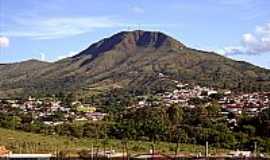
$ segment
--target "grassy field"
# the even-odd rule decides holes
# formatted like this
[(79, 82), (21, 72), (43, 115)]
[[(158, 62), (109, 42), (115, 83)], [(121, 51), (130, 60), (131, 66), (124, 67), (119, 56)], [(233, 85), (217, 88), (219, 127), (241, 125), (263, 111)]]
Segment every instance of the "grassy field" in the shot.
[[(64, 151), (77, 152), (81, 150), (85, 150), (90, 149), (92, 145), (96, 148), (100, 145), (99, 150), (104, 150), (104, 140), (86, 139), (87, 138), (78, 139), (60, 136), (52, 135), (46, 135), (36, 134), (19, 131), (9, 130), (0, 128), (0, 146), (5, 146), (9, 149), (16, 153), (53, 153), (57, 151)], [(149, 142), (141, 141), (128, 141), (128, 148), (130, 153), (146, 153), (150, 150), (153, 143)], [(156, 150), (162, 153), (171, 154), (175, 152), (176, 144), (171, 143), (159, 142), (155, 144), (155, 150)], [(204, 153), (204, 148), (203, 146), (188, 144), (179, 144), (179, 152), (183, 152)], [(113, 149), (120, 152), (122, 151), (123, 145), (120, 140), (107, 140), (105, 147), (107, 150), (112, 148)], [(229, 150), (210, 148), (210, 153), (223, 153)]]

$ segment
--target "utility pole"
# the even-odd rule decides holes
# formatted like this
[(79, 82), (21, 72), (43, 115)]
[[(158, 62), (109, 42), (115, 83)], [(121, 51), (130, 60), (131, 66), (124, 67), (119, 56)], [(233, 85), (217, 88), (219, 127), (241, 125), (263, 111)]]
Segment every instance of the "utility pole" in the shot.
[(256, 159), (257, 155), (257, 142), (254, 142), (254, 156)]
[(155, 153), (155, 143), (153, 143), (152, 146), (152, 160), (154, 159)]
[(95, 159), (94, 158), (93, 153), (94, 155), (93, 148), (93, 144), (91, 144), (91, 160)]
[(98, 159), (99, 146), (98, 144), (97, 146), (96, 155), (96, 159)]
[(13, 125), (13, 129), (14, 131), (16, 127), (15, 124), (15, 113), (14, 113), (12, 119)]
[(122, 145), (123, 155), (122, 159), (123, 157), (123, 160), (125, 160), (125, 145), (123, 141), (122, 140)]
[(111, 145), (110, 147), (110, 155), (109, 153), (110, 157), (110, 160), (112, 160), (113, 149)]
[(177, 139), (177, 142), (175, 152), (175, 159), (178, 159), (176, 158), (178, 154), (179, 145), (180, 139), (180, 134), (179, 136), (180, 132), (180, 127), (179, 127)]
[(178, 154), (179, 142), (179, 140), (177, 140), (177, 142), (175, 152), (175, 160)]
[(205, 146), (205, 157), (207, 160), (208, 156), (208, 141), (206, 141)]
[(19, 142), (19, 153), (21, 154), (22, 153), (21, 150), (21, 144)]
[(105, 155), (106, 151), (106, 145), (105, 138), (103, 144), (104, 157), (105, 159), (106, 157), (106, 153)]
[(125, 144), (126, 152), (127, 156), (127, 160), (129, 160), (129, 152), (128, 145), (128, 141), (126, 141)]

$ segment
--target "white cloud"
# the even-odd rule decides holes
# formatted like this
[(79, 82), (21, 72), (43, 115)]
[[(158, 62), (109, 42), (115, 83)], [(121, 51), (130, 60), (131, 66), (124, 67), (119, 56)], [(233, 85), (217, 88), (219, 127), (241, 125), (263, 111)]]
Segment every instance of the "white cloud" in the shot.
[(45, 61), (46, 61), (46, 55), (44, 53), (40, 53), (40, 60)]
[(227, 47), (223, 49), (225, 51), (225, 55), (242, 54), (253, 54), (270, 53), (270, 23), (267, 24), (262, 26), (257, 26), (255, 31), (252, 33), (247, 33), (243, 34), (241, 42), (242, 45), (241, 46), (231, 47)]
[(9, 39), (8, 38), (4, 36), (0, 36), (0, 48), (8, 47), (9, 45)]
[(267, 24), (263, 26), (257, 26), (256, 28), (256, 32), (259, 34), (266, 34), (270, 35), (270, 23)]
[[(129, 27), (136, 28), (138, 27), (138, 24), (128, 23), (127, 22), (115, 17), (106, 16), (102, 16), (90, 17), (89, 16), (83, 17), (49, 17), (27, 16), (18, 16), (14, 17), (11, 17), (8, 24), (1, 28), (0, 35), (11, 37), (21, 37), (35, 39), (53, 39), (64, 38), (83, 34), (91, 32), (97, 29), (106, 28), (121, 28), (121, 29)], [(149, 24), (141, 24), (145, 29), (154, 28), (160, 28), (165, 24)], [(133, 7), (134, 11), (138, 13), (142, 13), (144, 9), (137, 7)], [(166, 26), (171, 26), (175, 24), (166, 24)]]
[(245, 33), (247, 34), (244, 34), (242, 38), (243, 44), (248, 45), (246, 46), (251, 45), (258, 43), (258, 41), (254, 35), (250, 33)]
[(145, 12), (143, 8), (136, 6), (134, 6), (131, 8), (132, 12), (139, 14), (141, 14)]
[(51, 39), (60, 38), (77, 35), (85, 33), (90, 32), (94, 29), (101, 28), (105, 28), (120, 27), (124, 25), (117, 20), (114, 20), (110, 17), (66, 17), (44, 18), (36, 17), (26, 18), (20, 18), (16, 17), (18, 18), (13, 19), (15, 27), (10, 27), (2, 30), (0, 34), (9, 36), (18, 37), (27, 37), (35, 39)]

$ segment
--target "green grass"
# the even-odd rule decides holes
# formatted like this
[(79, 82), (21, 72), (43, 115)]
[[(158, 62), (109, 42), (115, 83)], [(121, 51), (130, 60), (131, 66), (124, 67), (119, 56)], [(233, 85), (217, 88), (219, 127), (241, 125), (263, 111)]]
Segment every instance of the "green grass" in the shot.
[[(99, 140), (83, 138), (79, 139), (61, 136), (36, 134), (32, 133), (11, 130), (0, 128), (0, 146), (5, 146), (9, 149), (13, 151), (13, 153), (52, 153), (56, 151), (63, 151), (61, 150), (76, 152), (82, 150), (90, 149), (92, 144), (96, 148), (95, 146), (100, 146), (100, 150), (103, 150), (103, 144), (104, 140)], [(128, 141), (128, 147), (130, 153), (144, 153), (148, 152), (151, 147), (152, 142), (140, 141)], [(155, 149), (162, 153), (173, 154), (176, 146), (176, 144), (164, 142), (159, 142), (155, 144)], [(198, 152), (204, 153), (204, 148), (203, 146), (188, 144), (180, 144), (179, 152), (187, 152), (200, 153)], [(111, 148), (117, 151), (121, 152), (123, 145), (120, 140), (115, 140), (111, 139), (106, 142), (106, 148), (109, 149)], [(223, 153), (229, 150), (210, 148), (210, 153)]]

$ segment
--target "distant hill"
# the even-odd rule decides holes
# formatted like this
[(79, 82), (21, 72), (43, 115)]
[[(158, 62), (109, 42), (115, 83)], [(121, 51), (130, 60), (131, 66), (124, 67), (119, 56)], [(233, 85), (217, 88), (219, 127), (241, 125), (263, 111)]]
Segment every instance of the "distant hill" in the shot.
[(162, 79), (158, 76), (161, 74), (172, 79), (175, 79), (192, 83), (223, 88), (250, 90), (265, 90), (270, 91), (270, 70), (264, 69), (245, 62), (236, 61), (217, 54), (212, 52), (207, 52), (190, 48), (173, 38), (161, 32), (154, 32), (137, 30), (128, 32), (121, 32), (97, 42), (91, 45), (83, 51), (72, 57), (66, 58), (53, 63), (44, 62), (33, 60), (11, 64), (0, 64), (0, 97), (18, 95), (38, 93), (54, 93), (70, 91), (86, 90), (97, 87), (102, 88), (119, 87), (137, 89), (156, 89), (168, 86), (170, 82)]

